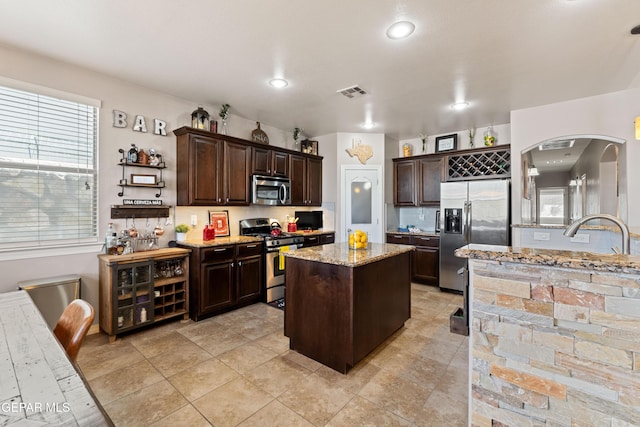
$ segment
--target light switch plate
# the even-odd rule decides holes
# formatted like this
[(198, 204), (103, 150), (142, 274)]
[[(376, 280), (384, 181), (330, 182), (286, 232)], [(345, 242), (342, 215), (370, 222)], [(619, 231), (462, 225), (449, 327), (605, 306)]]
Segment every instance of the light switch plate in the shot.
[(197, 215), (191, 215), (190, 222), (191, 220), (191, 226), (196, 226), (197, 224)]
[(534, 232), (534, 237), (533, 235), (534, 240), (543, 241), (549, 241), (550, 239), (550, 233), (546, 232)]
[(590, 241), (590, 235), (585, 233), (580, 233), (569, 239), (572, 241), (570, 242), (581, 243), (589, 243)]

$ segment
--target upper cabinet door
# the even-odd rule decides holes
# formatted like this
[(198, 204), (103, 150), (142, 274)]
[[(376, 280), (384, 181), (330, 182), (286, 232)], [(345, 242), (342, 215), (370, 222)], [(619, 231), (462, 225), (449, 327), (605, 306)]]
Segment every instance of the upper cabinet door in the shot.
[(252, 173), (258, 175), (288, 177), (289, 167), (289, 154), (275, 150), (253, 147), (252, 152)]
[(401, 160), (394, 162), (394, 206), (416, 206), (416, 160)]
[(295, 206), (300, 206), (305, 205), (306, 195), (306, 181), (307, 165), (306, 160), (303, 156), (291, 155), (290, 158), (290, 166), (289, 170), (291, 183), (290, 192), (291, 190), (291, 204)]
[(250, 180), (251, 174), (250, 170), (251, 158), (251, 147), (243, 144), (233, 142), (225, 141), (224, 152), (224, 192), (225, 204), (230, 205), (249, 205), (251, 200), (250, 189)]
[(418, 160), (418, 204), (422, 206), (431, 206), (435, 205), (439, 206), (440, 202), (440, 184), (442, 180), (442, 158), (426, 158)]
[(307, 189), (306, 204), (310, 206), (321, 206), (322, 202), (322, 160), (313, 158), (307, 158), (307, 184), (306, 182)]
[(184, 134), (177, 137), (177, 205), (216, 205), (224, 203), (222, 187), (223, 141), (195, 135)]

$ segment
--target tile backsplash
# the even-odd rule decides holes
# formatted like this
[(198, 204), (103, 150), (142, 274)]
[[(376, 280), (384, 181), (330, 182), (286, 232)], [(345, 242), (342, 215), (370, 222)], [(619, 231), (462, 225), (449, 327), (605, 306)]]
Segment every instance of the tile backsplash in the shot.
[(387, 217), (387, 231), (396, 231), (400, 227), (404, 228), (410, 225), (417, 227), (422, 231), (428, 232), (432, 232), (435, 230), (436, 218), (436, 212), (440, 209), (436, 207), (394, 207), (393, 204), (386, 204)]

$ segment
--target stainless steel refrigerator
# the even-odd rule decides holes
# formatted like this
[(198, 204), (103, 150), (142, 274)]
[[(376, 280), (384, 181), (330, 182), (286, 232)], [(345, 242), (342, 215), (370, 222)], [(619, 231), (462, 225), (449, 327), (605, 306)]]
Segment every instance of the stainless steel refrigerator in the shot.
[(466, 279), (465, 270), (467, 259), (454, 256), (455, 249), (470, 244), (509, 245), (510, 239), (510, 180), (480, 180), (476, 181), (445, 182), (441, 184), (440, 225), (440, 259), (439, 288), (466, 293)]

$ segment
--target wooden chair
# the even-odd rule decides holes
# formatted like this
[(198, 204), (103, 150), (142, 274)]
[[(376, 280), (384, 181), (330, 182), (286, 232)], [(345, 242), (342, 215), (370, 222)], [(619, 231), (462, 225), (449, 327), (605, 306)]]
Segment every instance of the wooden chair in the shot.
[(75, 363), (80, 347), (95, 317), (95, 311), (91, 304), (84, 300), (80, 299), (75, 299), (67, 306), (59, 319), (53, 332), (66, 351), (70, 359)]

